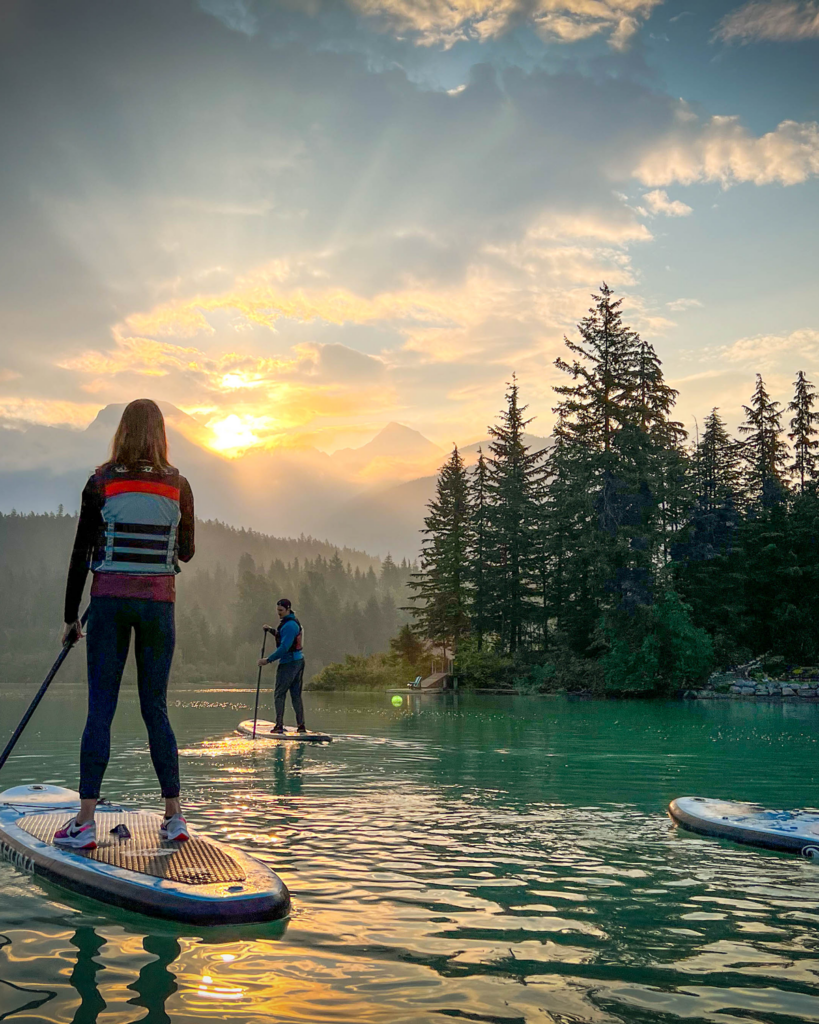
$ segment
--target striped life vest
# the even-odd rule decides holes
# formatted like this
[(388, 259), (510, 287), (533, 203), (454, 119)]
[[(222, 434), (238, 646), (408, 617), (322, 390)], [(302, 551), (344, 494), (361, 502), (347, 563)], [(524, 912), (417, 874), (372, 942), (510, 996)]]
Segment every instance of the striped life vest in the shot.
[(147, 575), (173, 575), (179, 571), (176, 558), (177, 530), (180, 519), (180, 475), (176, 469), (169, 468), (160, 474), (150, 467), (134, 470), (115, 466), (103, 471), (101, 482), (103, 501), (102, 509), (103, 529), (91, 568), (96, 574), (108, 572)]

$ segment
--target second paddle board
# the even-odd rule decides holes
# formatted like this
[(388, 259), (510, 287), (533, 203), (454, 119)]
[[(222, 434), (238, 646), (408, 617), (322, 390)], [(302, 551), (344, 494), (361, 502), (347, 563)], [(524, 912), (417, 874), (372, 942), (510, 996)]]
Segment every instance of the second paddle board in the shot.
[[(275, 723), (258, 718), (256, 722), (255, 737), (277, 741), (295, 741), (328, 743), (332, 742), (332, 737), (328, 734), (317, 732), (300, 732), (292, 728), (286, 728), (282, 734), (274, 732)], [(242, 736), (254, 736), (254, 721), (250, 719), (240, 723), (237, 730)]]
[(673, 820), (690, 831), (774, 850), (800, 854), (810, 858), (819, 857), (819, 813), (794, 810), (771, 810), (755, 804), (700, 797), (683, 797), (673, 800), (669, 806), (669, 813)]

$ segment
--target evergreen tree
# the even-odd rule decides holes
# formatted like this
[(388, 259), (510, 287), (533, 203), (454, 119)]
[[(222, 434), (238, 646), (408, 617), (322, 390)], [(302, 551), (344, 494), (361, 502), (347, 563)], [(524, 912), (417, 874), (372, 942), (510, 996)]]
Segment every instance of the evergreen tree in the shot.
[(398, 567), (389, 552), (382, 563), (381, 569), (380, 580), (382, 586), (392, 589), (397, 588), (400, 582), (400, 575)]
[(338, 586), (342, 586), (346, 575), (344, 564), (337, 550), (327, 564), (327, 575), (332, 585)]
[(495, 618), (493, 611), (488, 560), (490, 547), (489, 494), (489, 476), (487, 463), (482, 448), (479, 448), (477, 461), (470, 483), (470, 495), (471, 543), (468, 555), (468, 577), (471, 594), (471, 610), (472, 628), (476, 638), (478, 650), (482, 649), (484, 636), (491, 631)]
[(390, 640), (390, 650), (395, 654), (403, 658), (412, 665), (417, 665), (425, 654), (425, 647), (423, 643), (409, 624), (404, 624), (396, 636)]
[(728, 500), (735, 501), (740, 492), (741, 478), (741, 459), (740, 446), (730, 436), (715, 406), (705, 420), (703, 435), (696, 445), (694, 457), (697, 497), (700, 509), (709, 512), (724, 505)]
[[(609, 451), (616, 431), (636, 410), (650, 420), (651, 404), (647, 394), (641, 406), (635, 401), (637, 354), (639, 350), (639, 337), (622, 322), (621, 299), (613, 302), (611, 289), (603, 282), (599, 295), (593, 295), (595, 303), (578, 325), (581, 342), (575, 342), (564, 336), (565, 345), (575, 357), (570, 364), (559, 357), (554, 364), (571, 377), (573, 383), (554, 387), (555, 392), (563, 397), (560, 407), (558, 429), (565, 434), (567, 440), (597, 450)], [(646, 365), (646, 383), (650, 373)]]
[(682, 423), (669, 419), (679, 392), (665, 383), (661, 363), (652, 345), (634, 334), (634, 381), (633, 392), (635, 403), (633, 409), (639, 428), (661, 447), (675, 448), (683, 442), (687, 435)]
[(467, 476), (459, 450), (454, 446), (451, 455), (442, 468), (437, 481), (435, 497), (429, 502), (420, 557), (420, 568), (408, 585), (416, 592), (410, 599), (419, 603), (412, 609), (421, 635), (432, 642), (455, 649), (458, 641), (469, 631), (467, 558), (470, 544), (470, 515)]
[(768, 394), (761, 376), (757, 373), (757, 381), (750, 406), (742, 406), (747, 419), (738, 429), (747, 436), (744, 446), (744, 458), (746, 463), (748, 488), (752, 500), (759, 500), (764, 505), (771, 505), (782, 498), (784, 491), (785, 460), (787, 455), (787, 446), (782, 438), (781, 413), (778, 402), (773, 401)]
[[(575, 358), (571, 363), (558, 358), (556, 366), (571, 376), (573, 382), (554, 388), (561, 400), (557, 406), (556, 446), (550, 458), (550, 474), (545, 503), (543, 550), (552, 580), (547, 599), (552, 617), (577, 654), (587, 654), (599, 640), (598, 624), (604, 619), (610, 632), (625, 629), (623, 615), (633, 618), (638, 608), (654, 603), (659, 568), (669, 559), (672, 538), (684, 525), (690, 504), (687, 458), (681, 446), (686, 434), (681, 424), (670, 418), (678, 392), (665, 383), (660, 361), (653, 347), (623, 322), (620, 300), (615, 301), (605, 283), (587, 317), (578, 324), (581, 342), (565, 341)], [(648, 614), (640, 622), (654, 621)]]
[(816, 425), (819, 420), (819, 413), (814, 412), (812, 408), (815, 400), (814, 387), (805, 377), (804, 372), (800, 370), (794, 383), (795, 390), (794, 397), (787, 410), (795, 414), (790, 422), (791, 432), (787, 435), (793, 444), (794, 452), (794, 460), (791, 466), (799, 481), (800, 491), (803, 494), (807, 483), (813, 483), (817, 477), (817, 460), (816, 449), (819, 445)]
[(540, 533), (538, 548), (546, 628), (545, 645), (549, 644), (548, 623), (552, 622), (556, 630), (567, 639), (571, 648), (578, 654), (584, 654), (599, 614), (597, 602), (593, 596), (591, 584), (593, 552), (591, 523), (594, 515), (592, 485), (595, 475), (593, 454), (583, 446), (570, 443), (564, 431), (555, 430), (556, 442), (546, 460), (547, 483), (541, 508)]
[(519, 404), (519, 387), (514, 377), (506, 392), (507, 405), (498, 424), (488, 428), (491, 438), (486, 484), (489, 500), (487, 505), (486, 568), (486, 592), (491, 602), (491, 614), (495, 620), (492, 631), (498, 635), (501, 649), (513, 654), (528, 638), (530, 627), (538, 617), (536, 602), (538, 568), (536, 558), (536, 545), (539, 529), (539, 500), (543, 471), (537, 467), (543, 454), (530, 451), (524, 440), (525, 428), (531, 420), (524, 418), (526, 407)]

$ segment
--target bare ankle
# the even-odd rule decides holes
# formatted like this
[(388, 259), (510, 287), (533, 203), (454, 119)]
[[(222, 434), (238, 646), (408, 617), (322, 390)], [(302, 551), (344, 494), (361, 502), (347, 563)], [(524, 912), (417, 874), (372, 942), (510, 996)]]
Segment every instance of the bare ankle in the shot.
[(179, 798), (166, 798), (165, 803), (165, 817), (170, 818), (181, 813), (181, 807)]
[(83, 825), (94, 821), (97, 798), (85, 798), (80, 800), (80, 809), (75, 820), (78, 825)]

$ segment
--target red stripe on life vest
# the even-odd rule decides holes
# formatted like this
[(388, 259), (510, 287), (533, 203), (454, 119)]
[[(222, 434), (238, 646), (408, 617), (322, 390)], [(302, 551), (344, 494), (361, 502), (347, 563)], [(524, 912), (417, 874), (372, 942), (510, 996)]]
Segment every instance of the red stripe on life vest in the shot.
[(129, 481), (114, 481), (105, 483), (105, 497), (132, 492), (156, 494), (179, 502), (180, 489), (167, 484), (142, 480), (131, 480)]

